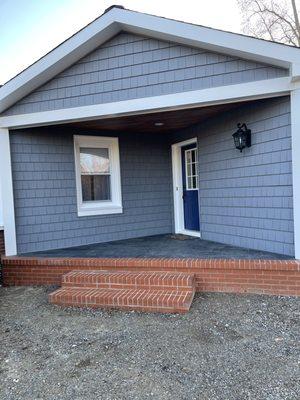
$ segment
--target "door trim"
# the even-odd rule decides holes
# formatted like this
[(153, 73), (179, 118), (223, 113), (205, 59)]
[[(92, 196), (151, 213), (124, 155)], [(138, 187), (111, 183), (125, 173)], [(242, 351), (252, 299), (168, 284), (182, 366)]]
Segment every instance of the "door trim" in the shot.
[(201, 237), (201, 231), (196, 231), (186, 230), (184, 227), (184, 214), (182, 197), (183, 193), (182, 176), (182, 167), (181, 152), (181, 148), (190, 144), (197, 144), (197, 139), (195, 136), (194, 138), (173, 144), (171, 147), (172, 151), (172, 164), (173, 186), (173, 192), (174, 214), (174, 218), (175, 234), (183, 234), (197, 237)]

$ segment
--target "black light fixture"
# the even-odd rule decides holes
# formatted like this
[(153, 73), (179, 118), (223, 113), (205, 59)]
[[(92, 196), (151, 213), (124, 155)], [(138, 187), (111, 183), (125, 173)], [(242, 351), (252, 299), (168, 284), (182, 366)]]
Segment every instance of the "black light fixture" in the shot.
[(244, 122), (243, 124), (239, 123), (237, 125), (238, 129), (233, 135), (235, 147), (240, 150), (241, 153), (243, 149), (247, 147), (251, 147), (251, 130), (247, 128), (246, 124)]

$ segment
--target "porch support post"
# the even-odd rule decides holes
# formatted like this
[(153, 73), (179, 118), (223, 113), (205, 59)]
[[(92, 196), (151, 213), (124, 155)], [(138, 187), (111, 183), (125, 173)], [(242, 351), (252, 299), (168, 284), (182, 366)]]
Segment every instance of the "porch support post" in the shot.
[(294, 234), (295, 256), (296, 259), (300, 259), (300, 89), (296, 89), (291, 92), (291, 125), (292, 147), (292, 162), (293, 184), (293, 204), (294, 226)]
[(2, 197), (3, 222), (4, 228), (5, 250), (7, 256), (12, 256), (17, 254), (16, 237), (15, 216), (14, 209), (13, 186), (12, 179), (11, 156), (10, 152), (9, 131), (7, 128), (0, 128), (0, 181)]

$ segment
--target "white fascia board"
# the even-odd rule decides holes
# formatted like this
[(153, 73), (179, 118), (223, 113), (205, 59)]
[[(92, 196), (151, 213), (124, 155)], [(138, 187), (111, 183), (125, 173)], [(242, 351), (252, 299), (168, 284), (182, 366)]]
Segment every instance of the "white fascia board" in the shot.
[(123, 9), (113, 8), (108, 12), (104, 14), (50, 52), (4, 85), (0, 90), (0, 113), (74, 63), (89, 53), (122, 30), (153, 37), (163, 40), (173, 41), (184, 45), (198, 47), (260, 62), (270, 63), (276, 66), (292, 69), (292, 63), (299, 63), (300, 49), (265, 41), (241, 35), (159, 17)]
[(256, 61), (272, 64), (279, 67), (288, 68), (295, 62), (299, 62), (300, 56), (300, 49), (294, 47), (233, 33), (173, 20), (127, 10), (119, 10), (116, 14), (116, 20), (122, 25), (123, 29), (134, 33), (147, 35), (153, 37), (164, 40), (169, 40), (186, 45), (198, 47)]
[(12, 129), (67, 123), (73, 122), (138, 114), (180, 109), (229, 103), (285, 95), (289, 93), (296, 85), (291, 83), (289, 77), (278, 78), (253, 82), (185, 92), (173, 94), (149, 97), (130, 100), (94, 105), (41, 112), (18, 115), (0, 117), (0, 127)]
[(115, 35), (120, 31), (120, 26), (114, 20), (114, 16), (116, 9), (104, 15), (64, 42), (56, 48), (26, 69), (10, 81), (0, 88), (0, 113), (31, 92), (64, 70), (105, 42)]

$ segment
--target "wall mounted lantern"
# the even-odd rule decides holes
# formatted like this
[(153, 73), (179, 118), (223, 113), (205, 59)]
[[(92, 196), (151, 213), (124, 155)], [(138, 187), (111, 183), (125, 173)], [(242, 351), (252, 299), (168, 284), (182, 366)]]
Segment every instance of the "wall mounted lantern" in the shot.
[(238, 129), (233, 135), (235, 147), (240, 150), (241, 153), (243, 149), (247, 147), (251, 147), (251, 130), (247, 128), (246, 124), (244, 122), (243, 124), (239, 123), (237, 125)]

